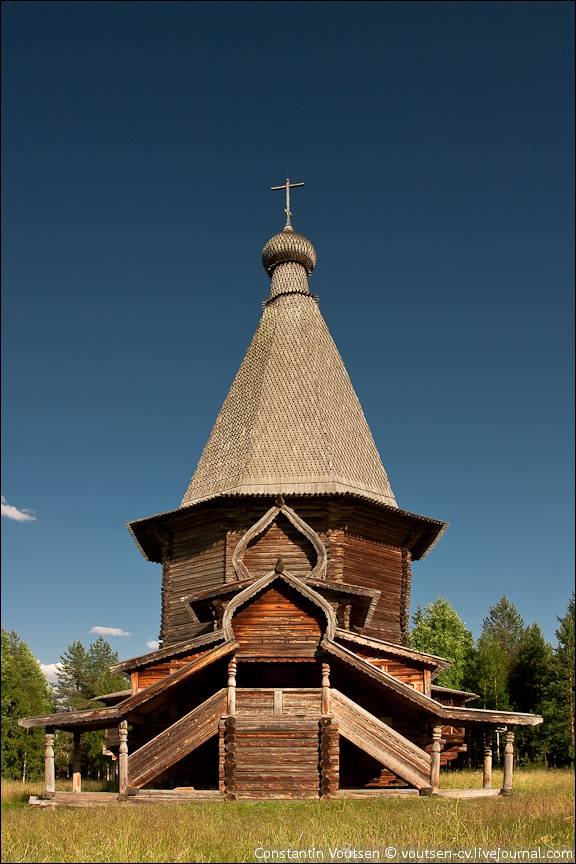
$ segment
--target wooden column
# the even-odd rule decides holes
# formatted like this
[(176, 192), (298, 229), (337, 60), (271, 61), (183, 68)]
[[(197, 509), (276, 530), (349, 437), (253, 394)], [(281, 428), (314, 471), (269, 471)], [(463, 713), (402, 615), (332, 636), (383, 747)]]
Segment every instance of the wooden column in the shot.
[(490, 789), (492, 782), (492, 732), (484, 732), (484, 749), (483, 772), (483, 788)]
[(506, 731), (506, 744), (504, 754), (504, 775), (502, 791), (502, 795), (512, 795), (512, 789), (513, 766), (514, 750), (514, 732), (510, 731)]
[(228, 685), (227, 708), (227, 714), (234, 717), (236, 713), (236, 680), (237, 662), (235, 656), (229, 661), (228, 668)]
[(128, 724), (125, 720), (120, 722), (119, 727), (119, 736), (120, 740), (119, 751), (119, 795), (126, 795), (128, 786), (128, 747), (127, 743), (128, 731)]
[(329, 663), (322, 663), (322, 696), (321, 713), (325, 716), (330, 714), (331, 708), (330, 677), (330, 667)]
[(53, 747), (54, 741), (54, 732), (52, 727), (47, 727), (45, 738), (45, 790), (43, 794), (43, 798), (53, 798), (55, 795), (55, 774), (54, 751)]
[(80, 747), (81, 735), (79, 731), (74, 731), (74, 739), (73, 760), (72, 791), (75, 792), (81, 792), (81, 751)]
[(439, 784), (440, 763), (441, 741), (441, 733), (442, 727), (439, 725), (435, 725), (432, 730), (432, 743), (430, 769), (430, 776), (431, 794), (438, 794)]

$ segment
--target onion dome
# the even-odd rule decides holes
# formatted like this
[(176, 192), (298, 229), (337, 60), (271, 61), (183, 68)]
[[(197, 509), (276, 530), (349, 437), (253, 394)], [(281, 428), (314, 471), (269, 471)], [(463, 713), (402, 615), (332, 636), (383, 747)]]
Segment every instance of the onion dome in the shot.
[(282, 232), (272, 237), (265, 246), (262, 253), (262, 264), (270, 276), (278, 265), (289, 262), (293, 262), (304, 266), (309, 277), (316, 264), (317, 260), (315, 249), (309, 240), (293, 230), (291, 226), (287, 225)]

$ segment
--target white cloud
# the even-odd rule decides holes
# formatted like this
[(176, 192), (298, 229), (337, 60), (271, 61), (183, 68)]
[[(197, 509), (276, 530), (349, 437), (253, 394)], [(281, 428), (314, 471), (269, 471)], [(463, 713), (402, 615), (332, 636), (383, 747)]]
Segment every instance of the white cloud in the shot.
[(95, 626), (91, 628), (90, 633), (99, 635), (104, 636), (117, 636), (128, 637), (132, 636), (132, 634), (119, 628), (110, 627), (102, 626)]
[(154, 650), (158, 650), (159, 648), (159, 642), (155, 640), (150, 640), (146, 642), (146, 645), (149, 649)]
[(52, 683), (56, 683), (57, 679), (57, 674), (61, 667), (61, 663), (57, 663), (47, 664), (39, 663), (40, 668), (42, 672), (46, 678), (48, 682)]
[(21, 522), (30, 521), (36, 521), (36, 517), (33, 513), (33, 511), (28, 508), (21, 510), (12, 505), (8, 504), (5, 497), (1, 495), (1, 515), (13, 520)]

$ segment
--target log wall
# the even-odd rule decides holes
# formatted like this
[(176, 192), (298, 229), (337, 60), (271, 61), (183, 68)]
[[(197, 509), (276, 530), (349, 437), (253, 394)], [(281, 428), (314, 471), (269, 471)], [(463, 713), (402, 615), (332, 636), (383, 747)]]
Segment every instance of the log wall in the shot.
[[(289, 504), (317, 533), (327, 550), (327, 580), (380, 590), (381, 595), (369, 626), (363, 629), (360, 620), (350, 620), (350, 626), (361, 627), (363, 633), (400, 644), (406, 644), (411, 575), (411, 556), (404, 537), (397, 537), (386, 522), (386, 513), (359, 502), (306, 498), (288, 500)], [(214, 502), (204, 511), (190, 510), (187, 525), (181, 519), (177, 528), (164, 540), (161, 637), (167, 646), (211, 629), (210, 622), (200, 622), (182, 598), (238, 579), (232, 564), (233, 552), (244, 533), (264, 514), (271, 500), (240, 500)], [(305, 578), (316, 562), (316, 554), (310, 541), (294, 527), (282, 513), (264, 533), (253, 540), (244, 553), (243, 562), (255, 579), (270, 572), (280, 557), (287, 571), (298, 577)]]
[(318, 799), (321, 787), (321, 774), (319, 754), (319, 720), (305, 720), (294, 718), (250, 718), (234, 717), (227, 720), (221, 756), (224, 760), (222, 775), (227, 796), (241, 799), (276, 798)]
[(389, 641), (398, 643), (402, 642), (402, 617), (403, 581), (402, 550), (385, 544), (376, 542), (357, 535), (346, 533), (343, 546), (343, 582), (350, 584), (371, 588), (382, 591), (369, 627), (363, 628), (362, 632)]
[(252, 656), (275, 660), (304, 657), (313, 657), (322, 637), (326, 622), (325, 613), (315, 604), (284, 583), (278, 583), (265, 589), (234, 615), (231, 623), (235, 638), (240, 645), (239, 656), (244, 657)]
[(191, 611), (189, 604), (181, 601), (182, 597), (221, 585), (224, 580), (225, 556), (225, 536), (223, 528), (218, 524), (174, 533), (172, 540), (169, 559), (164, 564), (164, 593), (162, 607), (161, 637), (165, 646), (179, 642), (210, 629), (206, 624), (198, 621)]

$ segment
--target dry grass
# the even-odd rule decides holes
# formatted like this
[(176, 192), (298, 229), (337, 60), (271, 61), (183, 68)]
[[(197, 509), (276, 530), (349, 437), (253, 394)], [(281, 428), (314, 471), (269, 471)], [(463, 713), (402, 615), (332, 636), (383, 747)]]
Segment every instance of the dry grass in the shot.
[[(464, 800), (428, 798), (384, 799), (377, 801), (200, 803), (183, 805), (117, 805), (106, 808), (86, 809), (33, 810), (21, 803), (24, 795), (41, 793), (41, 784), (6, 784), (3, 793), (3, 862), (236, 862), (255, 861), (254, 850), (259, 846), (265, 849), (304, 850), (313, 847), (324, 851), (324, 861), (332, 860), (329, 848), (380, 849), (384, 861), (384, 847), (396, 846), (401, 861), (401, 850), (420, 848), (457, 850), (481, 845), (484, 849), (573, 848), (573, 771), (519, 771), (515, 773), (515, 793), (512, 797)], [(442, 775), (444, 788), (472, 788), (481, 785), (479, 773), (456, 772)], [(495, 771), (494, 787), (502, 780)]]

